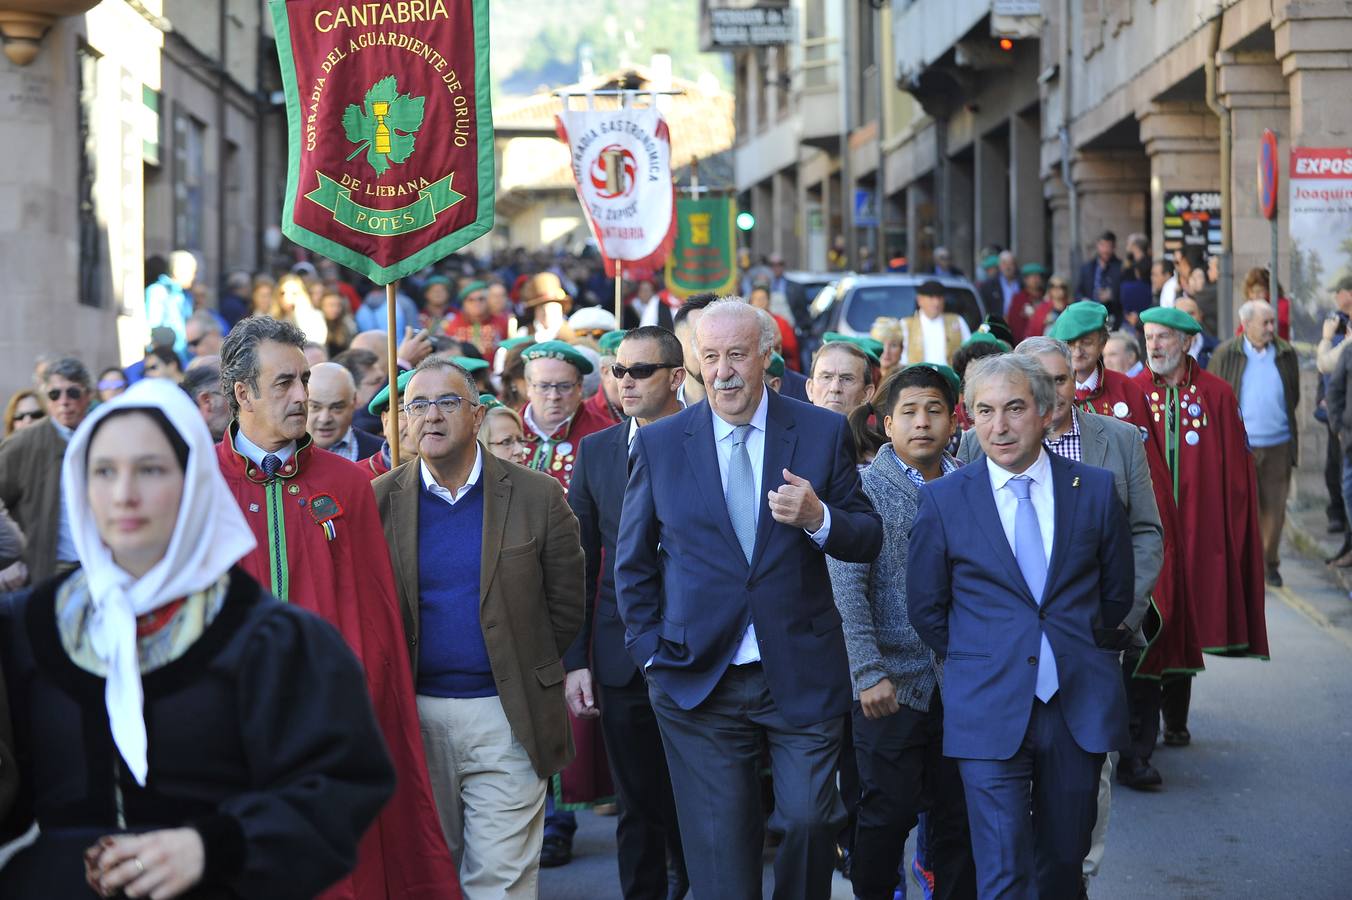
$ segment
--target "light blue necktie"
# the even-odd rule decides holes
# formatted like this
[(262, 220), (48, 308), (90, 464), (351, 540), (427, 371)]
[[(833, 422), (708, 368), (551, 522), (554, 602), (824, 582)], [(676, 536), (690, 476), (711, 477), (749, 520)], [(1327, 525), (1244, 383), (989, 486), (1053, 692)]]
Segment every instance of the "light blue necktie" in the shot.
[(748, 563), (752, 560), (756, 537), (757, 499), (754, 472), (746, 444), (753, 425), (738, 425), (734, 430), (725, 497), (732, 526)]
[[(1037, 513), (1030, 497), (1032, 482), (1028, 476), (1018, 476), (1006, 482), (1018, 501), (1015, 519), (1015, 556), (1023, 578), (1038, 605), (1042, 606), (1047, 570), (1047, 562)], [(1041, 636), (1040, 654), (1035, 691), (1037, 698), (1046, 703), (1056, 694), (1059, 685), (1054, 654), (1044, 630)]]

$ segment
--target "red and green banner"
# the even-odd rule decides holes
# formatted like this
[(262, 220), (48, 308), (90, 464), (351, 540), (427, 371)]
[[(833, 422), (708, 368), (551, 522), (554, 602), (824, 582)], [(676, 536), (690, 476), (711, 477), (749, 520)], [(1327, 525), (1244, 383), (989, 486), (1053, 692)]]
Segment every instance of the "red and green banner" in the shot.
[(732, 197), (678, 198), (676, 208), (676, 231), (674, 247), (666, 262), (665, 281), (667, 289), (680, 299), (699, 292), (735, 293), (737, 280), (735, 215), (736, 209)]
[(389, 2), (335, 2), (331, 0), (269, 0), (286, 96), (289, 130), (288, 174), (282, 228), (289, 239), (385, 285), (440, 260), (489, 231), (493, 226), (495, 169), (490, 94), (488, 0), (393, 0)]

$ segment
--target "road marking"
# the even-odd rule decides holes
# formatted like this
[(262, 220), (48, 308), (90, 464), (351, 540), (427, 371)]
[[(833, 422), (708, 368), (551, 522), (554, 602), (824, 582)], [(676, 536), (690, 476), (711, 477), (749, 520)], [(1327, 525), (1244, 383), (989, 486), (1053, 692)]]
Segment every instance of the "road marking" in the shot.
[(1352, 634), (1345, 629), (1335, 624), (1323, 613), (1311, 604), (1295, 595), (1285, 586), (1278, 588), (1268, 586), (1267, 590), (1277, 595), (1288, 607), (1305, 616), (1339, 642), (1352, 649)]

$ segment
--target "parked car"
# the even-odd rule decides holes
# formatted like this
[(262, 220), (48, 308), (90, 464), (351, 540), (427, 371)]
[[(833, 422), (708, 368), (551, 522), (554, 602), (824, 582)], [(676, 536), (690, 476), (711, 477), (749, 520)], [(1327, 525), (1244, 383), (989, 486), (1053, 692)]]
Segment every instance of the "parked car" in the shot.
[(809, 334), (813, 318), (810, 312), (811, 306), (823, 288), (842, 277), (842, 273), (833, 273), (798, 271), (787, 271), (784, 275), (786, 283), (785, 299), (800, 339)]
[(965, 279), (956, 277), (894, 273), (844, 276), (818, 293), (810, 309), (812, 318), (811, 335), (805, 343), (804, 352), (809, 355), (820, 345), (822, 335), (829, 331), (850, 335), (867, 335), (878, 317), (906, 318), (916, 312), (916, 289), (925, 281), (938, 280), (945, 288), (945, 312), (961, 315), (972, 331), (976, 331), (986, 316), (984, 305), (974, 286)]

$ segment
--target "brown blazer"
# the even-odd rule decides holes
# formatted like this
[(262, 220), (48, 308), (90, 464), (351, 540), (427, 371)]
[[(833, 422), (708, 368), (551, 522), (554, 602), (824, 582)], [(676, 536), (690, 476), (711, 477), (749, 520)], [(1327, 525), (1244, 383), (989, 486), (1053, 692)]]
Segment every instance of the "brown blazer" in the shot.
[(57, 544), (62, 501), (60, 487), (62, 463), (67, 442), (48, 419), (34, 426), (18, 431), (0, 444), (0, 500), (13, 516), (27, 540), (27, 548), (23, 558), (29, 570), (29, 584), (37, 584), (56, 574)]
[[(575, 754), (563, 689), (565, 674), (561, 658), (583, 624), (585, 566), (578, 524), (556, 479), (484, 454), (481, 478), (484, 498), (480, 588), (480, 622), (497, 688), (508, 722), (542, 778), (554, 774), (570, 762)], [(417, 677), (419, 628), (419, 499), (422, 488), (420, 464), (415, 459), (375, 479), (373, 485), (392, 561), (415, 681)]]

